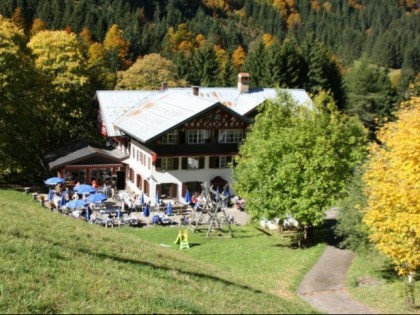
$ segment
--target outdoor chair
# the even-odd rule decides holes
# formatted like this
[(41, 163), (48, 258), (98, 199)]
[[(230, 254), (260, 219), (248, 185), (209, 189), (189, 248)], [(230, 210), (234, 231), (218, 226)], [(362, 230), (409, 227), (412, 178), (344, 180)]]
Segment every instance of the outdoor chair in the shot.
[(139, 224), (139, 219), (137, 217), (130, 215), (132, 214), (128, 214), (124, 213), (122, 219), (125, 224), (131, 225), (129, 226), (134, 226)]

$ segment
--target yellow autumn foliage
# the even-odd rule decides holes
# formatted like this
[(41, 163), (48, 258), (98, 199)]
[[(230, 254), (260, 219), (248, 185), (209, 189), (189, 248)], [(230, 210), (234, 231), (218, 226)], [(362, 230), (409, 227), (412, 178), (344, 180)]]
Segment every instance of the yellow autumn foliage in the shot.
[(88, 78), (85, 65), (85, 61), (82, 53), (80, 44), (77, 39), (77, 35), (73, 33), (68, 33), (65, 31), (56, 31), (44, 30), (37, 33), (33, 36), (27, 46), (32, 50), (35, 57), (35, 67), (49, 77), (57, 92), (64, 93), (68, 93), (74, 88), (80, 87), (84, 85), (88, 82)]
[(370, 239), (376, 244), (377, 248), (392, 259), (400, 275), (410, 274), (420, 267), (420, 97), (414, 97), (402, 104), (397, 114), (398, 120), (388, 123), (379, 131), (378, 135), (381, 145), (373, 144), (370, 149), (370, 157), (367, 170), (364, 177), (368, 206), (364, 209), (366, 213), (364, 220), (371, 230)]

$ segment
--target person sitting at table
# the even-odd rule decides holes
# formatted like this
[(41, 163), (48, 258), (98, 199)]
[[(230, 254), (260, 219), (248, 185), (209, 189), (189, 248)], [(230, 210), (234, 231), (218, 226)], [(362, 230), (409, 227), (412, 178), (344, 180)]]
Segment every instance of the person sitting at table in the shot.
[(196, 195), (194, 194), (191, 199), (191, 204), (193, 208), (198, 201), (198, 199)]
[(92, 182), (92, 186), (94, 189), (98, 189), (98, 184), (96, 180), (93, 180)]

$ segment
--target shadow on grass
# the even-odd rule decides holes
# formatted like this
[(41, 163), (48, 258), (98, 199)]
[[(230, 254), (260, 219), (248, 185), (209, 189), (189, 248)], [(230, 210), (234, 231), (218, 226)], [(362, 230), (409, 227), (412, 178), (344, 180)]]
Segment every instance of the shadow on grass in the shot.
[(174, 267), (159, 266), (159, 265), (149, 262), (128, 258), (105, 254), (106, 253), (99, 253), (84, 249), (77, 249), (80, 253), (89, 255), (97, 257), (103, 259), (110, 259), (116, 262), (128, 264), (133, 264), (148, 267), (153, 269), (162, 271), (162, 270), (170, 272), (175, 270), (181, 274), (209, 280), (222, 283), (224, 285), (234, 286), (244, 290), (248, 290), (256, 293), (260, 293), (267, 294), (260, 290), (251, 287), (247, 285), (240, 284), (224, 279), (215, 276), (197, 272), (190, 271), (186, 271), (180, 268)]
[(391, 264), (386, 264), (384, 267), (379, 270), (379, 276), (383, 279), (387, 281), (396, 282), (394, 281), (399, 281), (401, 278), (397, 273)]
[[(209, 280), (221, 283), (224, 285), (234, 286), (241, 289), (251, 291), (255, 293), (264, 294), (269, 294), (265, 292), (243, 284), (239, 284), (222, 278), (207, 274), (198, 272), (191, 271), (187, 271), (177, 267), (169, 267), (155, 264), (151, 262), (114, 255), (103, 253), (95, 252), (85, 248), (76, 248), (68, 246), (58, 241), (45, 238), (41, 238), (46, 242), (50, 243), (52, 246), (56, 246), (72, 250), (83, 254), (88, 255), (102, 259), (109, 259), (119, 263), (139, 265), (139, 266), (148, 267), (160, 271), (169, 271), (167, 272), (176, 271), (181, 274)], [(191, 245), (195, 246), (199, 246), (199, 243), (192, 243)]]
[(280, 243), (272, 246), (283, 247), (293, 249), (297, 249), (310, 248), (319, 244), (327, 244), (327, 245), (339, 248), (339, 246), (341, 239), (336, 236), (333, 229), (337, 222), (337, 219), (326, 219), (323, 225), (319, 227), (308, 229), (308, 236), (306, 240), (303, 239), (303, 232), (296, 230), (291, 233), (287, 233), (279, 234), (284, 238), (289, 239), (284, 243)]

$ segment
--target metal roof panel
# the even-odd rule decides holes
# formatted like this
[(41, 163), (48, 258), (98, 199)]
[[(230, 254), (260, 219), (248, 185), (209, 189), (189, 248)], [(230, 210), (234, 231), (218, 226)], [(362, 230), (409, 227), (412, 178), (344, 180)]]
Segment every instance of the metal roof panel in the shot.
[(141, 141), (146, 142), (167, 130), (169, 130), (192, 117), (218, 103), (218, 101), (201, 98), (196, 96), (183, 94), (176, 91), (166, 90), (168, 91), (153, 95), (145, 99), (134, 108), (128, 111), (121, 117), (115, 121), (115, 125), (122, 130), (127, 133), (134, 136)]
[(118, 129), (114, 127), (114, 121), (142, 100), (152, 94), (158, 93), (155, 91), (135, 91), (119, 90), (105, 91), (101, 90), (96, 92), (96, 96), (98, 100), (101, 111), (101, 117), (102, 121), (106, 127), (107, 135), (111, 137), (116, 136), (121, 134)]

